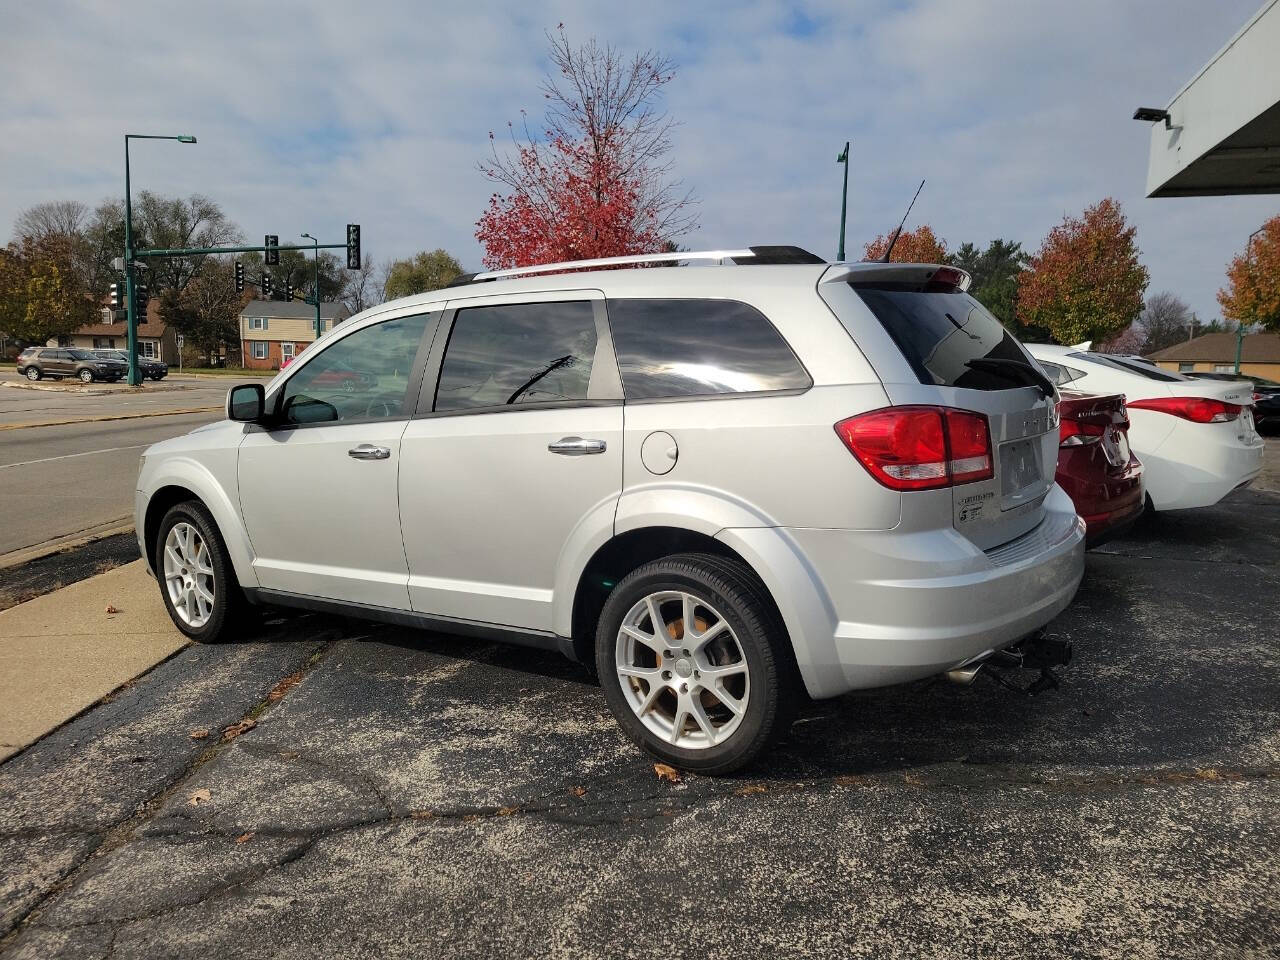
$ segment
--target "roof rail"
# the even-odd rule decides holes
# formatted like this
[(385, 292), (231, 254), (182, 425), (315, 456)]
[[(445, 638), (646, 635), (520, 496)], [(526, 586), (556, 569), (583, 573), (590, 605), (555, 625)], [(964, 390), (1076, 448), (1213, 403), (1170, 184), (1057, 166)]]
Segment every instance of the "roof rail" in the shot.
[(474, 275), (470, 282), (476, 282), (542, 273), (558, 272), (606, 266), (653, 263), (676, 262), (691, 260), (717, 261), (755, 257), (751, 249), (735, 249), (733, 250), (685, 251), (591, 259), (536, 265), (483, 272)]

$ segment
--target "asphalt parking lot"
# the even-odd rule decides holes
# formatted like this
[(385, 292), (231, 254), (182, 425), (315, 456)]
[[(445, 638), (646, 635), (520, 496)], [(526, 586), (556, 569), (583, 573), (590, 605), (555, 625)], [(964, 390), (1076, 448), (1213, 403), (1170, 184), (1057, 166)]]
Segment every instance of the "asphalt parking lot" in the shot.
[(812, 705), (775, 752), (738, 778), (663, 780), (618, 732), (599, 691), (565, 660), (532, 651), (313, 615), (274, 615), (240, 644), (188, 648), (0, 767), (0, 954), (6, 957), (496, 956), (1256, 957), (1280, 954), (1280, 666), (1276, 629), (1280, 580), (1280, 493), (1242, 490), (1214, 509), (1153, 518), (1130, 537), (1090, 554), (1082, 590), (1050, 631), (1076, 645), (1061, 689), (1028, 699), (982, 678), (971, 688), (921, 683)]

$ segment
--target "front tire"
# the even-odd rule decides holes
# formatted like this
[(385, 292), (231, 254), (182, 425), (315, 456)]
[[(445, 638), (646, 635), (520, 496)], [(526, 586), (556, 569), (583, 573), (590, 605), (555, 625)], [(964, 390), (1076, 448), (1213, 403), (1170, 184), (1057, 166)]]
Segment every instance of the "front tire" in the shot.
[(166, 513), (159, 526), (155, 543), (156, 576), (167, 611), (178, 629), (198, 643), (215, 643), (229, 640), (244, 610), (245, 600), (239, 587), (229, 555), (210, 513), (200, 502), (192, 500), (176, 504)]
[(94, 375), (93, 372), (87, 369), (82, 369), (77, 375), (80, 381), (86, 384), (92, 383), (94, 379)]
[(762, 584), (748, 567), (734, 559), (708, 554), (680, 554), (646, 564), (625, 577), (612, 592), (602, 611), (596, 637), (596, 665), (607, 703), (625, 733), (646, 752), (663, 761), (697, 773), (728, 774), (748, 764), (788, 729), (798, 697), (794, 663), (784, 630)]

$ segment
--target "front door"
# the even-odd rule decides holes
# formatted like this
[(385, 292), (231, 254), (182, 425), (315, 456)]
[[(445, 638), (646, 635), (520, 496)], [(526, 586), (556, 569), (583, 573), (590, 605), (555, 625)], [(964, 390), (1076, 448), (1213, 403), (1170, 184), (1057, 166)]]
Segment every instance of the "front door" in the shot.
[[(400, 468), (401, 438), (419, 387), (433, 316), (421, 313), (381, 321), (357, 329), (291, 364), (289, 377), (269, 400), (273, 424), (248, 432), (238, 451), (239, 499), (255, 557), (254, 566), (262, 587), (296, 594), (396, 609), (408, 609), (407, 572), (397, 500), (397, 474)], [(360, 374), (354, 390), (348, 383), (350, 370)]]
[(551, 632), (556, 570), (568, 543), (611, 531), (622, 480), (622, 425), (621, 389), (599, 292), (576, 291), (509, 299), (483, 298), (450, 302), (428, 364), (418, 416), (404, 432), (399, 483), (402, 525), (409, 568), (409, 594), (414, 610), (430, 615)]

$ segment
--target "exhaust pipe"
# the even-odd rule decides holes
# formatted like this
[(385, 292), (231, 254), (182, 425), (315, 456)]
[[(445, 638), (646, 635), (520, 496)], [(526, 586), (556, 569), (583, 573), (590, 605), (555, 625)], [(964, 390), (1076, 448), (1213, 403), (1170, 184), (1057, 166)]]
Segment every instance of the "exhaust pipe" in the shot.
[[(1058, 684), (1053, 668), (1067, 665), (1072, 658), (1073, 648), (1070, 642), (1047, 637), (1040, 631), (1007, 648), (987, 651), (968, 660), (945, 672), (946, 678), (953, 683), (963, 686), (970, 686), (984, 667), (993, 667), (1001, 670), (1020, 668), (1039, 670), (1042, 675), (1024, 691), (1033, 695), (1046, 689), (1056, 688)], [(992, 675), (1004, 685), (1009, 686), (1009, 682), (997, 675)]]

